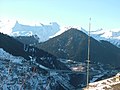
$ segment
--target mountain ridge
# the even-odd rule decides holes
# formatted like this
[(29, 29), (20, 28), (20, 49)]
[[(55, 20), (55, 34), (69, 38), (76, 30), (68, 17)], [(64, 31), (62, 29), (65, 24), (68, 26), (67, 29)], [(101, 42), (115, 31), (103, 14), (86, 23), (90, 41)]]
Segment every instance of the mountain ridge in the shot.
[[(59, 69), (68, 69), (66, 66), (62, 65), (62, 63), (59, 62), (56, 57), (49, 53), (44, 51), (44, 50), (36, 48), (32, 46), (26, 45), (9, 36), (4, 34), (0, 33), (0, 43), (1, 41), (0, 46), (1, 49), (2, 47), (4, 51), (5, 49), (5, 51), (10, 53), (11, 54), (15, 56), (20, 56), (28, 60), (32, 59), (30, 58), (35, 58), (36, 62), (44, 66), (48, 67), (52, 69), (54, 68)], [(56, 64), (57, 62), (57, 66)], [(61, 65), (59, 65), (60, 63)]]
[(32, 26), (19, 24), (18, 21), (17, 21), (15, 25), (12, 29), (12, 31), (11, 35), (14, 36), (28, 36), (37, 35), (39, 37), (39, 41), (41, 42), (45, 41), (49, 39), (49, 37), (53, 35), (59, 31), (59, 25), (55, 22), (50, 23), (50, 25), (43, 25), (43, 24), (39, 26)]
[[(64, 58), (74, 60), (82, 61), (82, 62), (87, 60), (87, 46), (88, 36), (84, 33), (83, 32), (73, 28), (70, 29), (60, 35), (57, 36), (48, 40), (49, 41), (44, 42), (39, 45), (37, 45), (37, 47), (49, 52), (50, 53), (51, 53), (57, 57), (60, 58)], [(90, 52), (91, 56), (90, 54), (91, 61), (96, 62), (94, 61), (99, 61), (107, 64), (109, 59), (112, 60), (114, 60), (109, 62), (111, 65), (112, 63), (117, 64), (119, 62), (120, 54), (119, 55), (120, 49), (110, 43), (104, 42), (104, 45), (102, 41), (98, 41), (91, 37), (91, 43), (90, 50), (91, 48)], [(110, 50), (114, 47), (118, 49), (114, 49), (117, 50), (117, 52)], [(113, 59), (116, 59), (116, 63), (114, 62), (113, 61), (115, 60)], [(111, 46), (109, 49), (108, 47), (111, 45)], [(114, 55), (114, 58), (113, 57)]]

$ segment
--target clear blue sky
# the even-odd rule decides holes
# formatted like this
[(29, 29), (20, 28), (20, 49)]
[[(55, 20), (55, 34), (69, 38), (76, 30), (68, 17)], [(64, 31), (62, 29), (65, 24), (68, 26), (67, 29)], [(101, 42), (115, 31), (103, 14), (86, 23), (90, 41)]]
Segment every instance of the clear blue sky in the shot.
[(78, 26), (82, 26), (83, 28), (88, 29), (88, 24), (90, 16), (92, 19), (92, 28), (95, 29), (103, 28), (104, 29), (109, 29), (120, 28), (120, 0), (0, 0), (0, 17), (15, 18), (31, 21), (48, 22), (52, 22), (52, 21), (56, 22), (62, 26), (65, 25), (70, 26), (74, 26), (74, 25)]

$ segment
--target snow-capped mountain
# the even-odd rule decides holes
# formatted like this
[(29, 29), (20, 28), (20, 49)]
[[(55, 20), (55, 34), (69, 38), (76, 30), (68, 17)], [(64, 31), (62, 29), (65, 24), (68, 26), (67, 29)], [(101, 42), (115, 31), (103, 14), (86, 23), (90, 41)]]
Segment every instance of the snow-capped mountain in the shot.
[[(63, 27), (61, 27), (55, 22), (53, 22), (49, 24), (45, 25), (41, 23), (37, 24), (39, 23), (35, 23), (29, 24), (31, 23), (25, 24), (20, 24), (18, 21), (14, 20), (4, 19), (0, 19), (0, 32), (2, 32), (9, 35), (16, 36), (28, 36), (37, 35), (39, 37), (39, 41), (42, 42), (46, 41), (50, 38), (52, 38), (59, 35), (63, 33), (69, 29), (72, 28), (71, 26), (62, 28)], [(120, 29), (113, 29), (109, 30), (99, 29), (100, 30), (92, 31), (91, 32), (91, 36), (97, 40), (104, 40), (108, 41), (117, 46), (120, 47)], [(80, 30), (87, 34), (88, 32), (84, 29), (81, 27), (74, 27), (79, 29), (77, 30)]]
[(16, 21), (14, 20), (7, 19), (3, 18), (5, 19), (1, 18), (3, 19), (0, 18), (0, 32), (2, 32), (2, 33), (10, 35), (11, 31), (12, 33), (12, 29), (14, 26)]
[[(90, 32), (92, 37), (99, 41), (102, 40), (108, 41), (113, 44), (117, 46), (118, 47), (120, 47), (120, 29), (113, 29), (109, 30), (99, 29), (101, 30), (92, 31)], [(53, 36), (52, 37), (52, 38), (59, 35), (63, 33), (73, 27), (66, 27), (65, 28), (61, 28), (63, 29), (58, 32)], [(81, 27), (74, 27), (75, 28), (76, 28), (81, 31), (82, 31), (87, 34), (88, 34), (88, 31)]]
[(18, 21), (14, 20), (4, 19), (0, 19), (0, 32), (5, 33), (3, 34), (7, 34), (13, 36), (28, 36), (37, 35), (39, 37), (39, 41), (42, 42), (48, 40), (50, 36), (52, 36), (57, 33), (60, 29), (60, 27), (56, 22), (52, 22), (46, 25), (41, 23), (37, 24), (37, 23), (32, 24), (32, 25), (28, 23), (29, 24), (24, 25), (26, 24), (20, 24)]
[(39, 41), (42, 42), (48, 40), (50, 36), (51, 36), (58, 32), (60, 30), (59, 26), (60, 27), (56, 22), (53, 22), (48, 25), (44, 25), (42, 24), (39, 26), (32, 26), (19, 24), (17, 20), (16, 23), (14, 27), (13, 26), (11, 35), (14, 36), (28, 36), (37, 35), (39, 37)]
[(91, 31), (91, 36), (96, 39), (99, 40), (104, 40), (108, 41), (117, 46), (120, 47), (120, 29), (119, 29), (105, 30), (101, 29), (96, 31)]

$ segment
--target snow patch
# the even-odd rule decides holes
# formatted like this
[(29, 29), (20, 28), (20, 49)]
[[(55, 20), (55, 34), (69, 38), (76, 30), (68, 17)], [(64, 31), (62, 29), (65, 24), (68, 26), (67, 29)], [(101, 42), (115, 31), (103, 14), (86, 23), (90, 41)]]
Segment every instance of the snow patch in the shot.
[[(114, 89), (112, 89), (113, 87), (111, 86), (115, 85), (120, 84), (120, 81), (116, 81), (117, 76), (118, 74), (120, 76), (118, 73), (117, 75), (107, 79), (102, 80), (100, 81), (94, 82), (89, 84), (89, 90), (106, 90), (105, 88), (112, 90)], [(88, 90), (87, 88), (83, 90)]]
[(21, 64), (22, 63), (22, 59), (23, 60), (25, 59), (22, 57), (16, 57), (8, 53), (1, 48), (0, 49), (0, 58), (3, 59), (11, 60), (13, 63), (17, 63)]

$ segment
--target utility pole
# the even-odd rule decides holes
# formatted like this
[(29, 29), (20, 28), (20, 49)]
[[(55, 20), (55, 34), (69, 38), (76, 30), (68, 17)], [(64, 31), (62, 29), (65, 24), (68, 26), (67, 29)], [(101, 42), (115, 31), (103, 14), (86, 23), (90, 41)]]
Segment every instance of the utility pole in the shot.
[(88, 39), (88, 54), (87, 67), (87, 86), (89, 89), (89, 75), (90, 77), (89, 73), (90, 75), (89, 71), (90, 61), (90, 35), (91, 23), (91, 17), (89, 20), (89, 26)]

